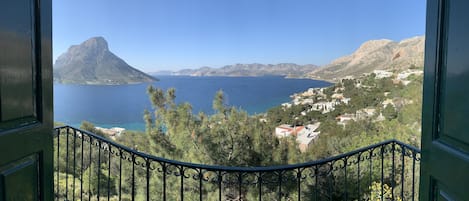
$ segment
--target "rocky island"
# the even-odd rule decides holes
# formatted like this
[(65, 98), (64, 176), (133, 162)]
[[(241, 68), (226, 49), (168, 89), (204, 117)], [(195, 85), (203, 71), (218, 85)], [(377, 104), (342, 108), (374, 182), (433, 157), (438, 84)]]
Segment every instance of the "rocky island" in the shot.
[(101, 85), (133, 84), (135, 83), (152, 82), (157, 81), (157, 79), (127, 64), (125, 61), (114, 54), (109, 50), (107, 41), (102, 37), (93, 37), (78, 45), (74, 45), (69, 48), (68, 51), (59, 56), (54, 65), (54, 82), (65, 84), (78, 84)]

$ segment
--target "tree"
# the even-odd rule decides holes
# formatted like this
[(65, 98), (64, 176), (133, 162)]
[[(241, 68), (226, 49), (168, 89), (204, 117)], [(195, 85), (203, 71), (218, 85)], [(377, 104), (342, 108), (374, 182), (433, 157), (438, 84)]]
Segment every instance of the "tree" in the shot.
[(80, 126), (80, 129), (85, 130), (100, 136), (106, 138), (108, 138), (107, 135), (106, 135), (100, 130), (96, 129), (95, 125), (90, 122), (86, 121), (83, 121)]
[(384, 109), (383, 112), (383, 116), (387, 119), (389, 120), (397, 118), (398, 114), (395, 108), (391, 104), (387, 104)]
[(213, 101), (213, 106), (212, 106), (216, 113), (218, 113), (222, 115), (226, 115), (227, 109), (225, 106), (225, 102), (224, 94), (222, 90), (217, 91), (217, 92)]

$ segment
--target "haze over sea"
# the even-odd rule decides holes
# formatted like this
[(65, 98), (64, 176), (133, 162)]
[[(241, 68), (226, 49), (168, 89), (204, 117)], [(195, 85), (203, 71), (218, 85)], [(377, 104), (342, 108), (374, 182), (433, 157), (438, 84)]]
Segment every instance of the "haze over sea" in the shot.
[(277, 106), (282, 103), (290, 101), (290, 95), (315, 87), (321, 87), (330, 86), (329, 82), (307, 79), (287, 79), (276, 76), (254, 77), (199, 77), (177, 76), (158, 76), (160, 81), (152, 83), (146, 83), (130, 85), (72, 85), (54, 84), (54, 120), (78, 127), (83, 120), (91, 122), (100, 127), (122, 127), (131, 130), (144, 130), (143, 113), (145, 109), (153, 111), (146, 90), (150, 84), (165, 90), (172, 87), (176, 88), (176, 103), (188, 102), (192, 105), (194, 113), (203, 112), (213, 114), (212, 102), (216, 92), (221, 89), (225, 94), (226, 104), (245, 110), (250, 114), (256, 114), (266, 112), (269, 108)]

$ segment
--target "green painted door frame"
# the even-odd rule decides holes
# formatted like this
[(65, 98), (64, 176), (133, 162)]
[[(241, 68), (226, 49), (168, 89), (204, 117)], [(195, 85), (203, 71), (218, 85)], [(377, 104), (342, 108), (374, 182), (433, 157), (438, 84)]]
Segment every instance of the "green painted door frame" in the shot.
[(427, 0), (427, 12), (424, 86), (422, 120), (422, 157), (421, 166), (420, 201), (440, 200), (469, 201), (469, 195), (468, 186), (469, 182), (469, 126), (469, 80), (469, 0)]
[(53, 155), (52, 132), (53, 127), (52, 58), (52, 7), (51, 0), (1, 0), (0, 5), (0, 201), (31, 201), (35, 200), (50, 201), (54, 199), (53, 192)]

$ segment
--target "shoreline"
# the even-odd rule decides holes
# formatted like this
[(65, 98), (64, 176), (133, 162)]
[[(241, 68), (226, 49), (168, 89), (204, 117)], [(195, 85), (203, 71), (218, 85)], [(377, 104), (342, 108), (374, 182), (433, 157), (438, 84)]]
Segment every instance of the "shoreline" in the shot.
[[(231, 94), (228, 90), (228, 105), (244, 110), (251, 116), (260, 116), (265, 115), (271, 108), (280, 107), (284, 102), (293, 102), (292, 95), (305, 92), (311, 88), (326, 87), (330, 86), (334, 84), (326, 81), (307, 78), (279, 76), (236, 76), (227, 77), (227, 83), (240, 83), (235, 85), (221, 85), (227, 87), (231, 87), (235, 90)], [(56, 121), (64, 122), (72, 126), (79, 127), (83, 118), (97, 126), (106, 128), (113, 127), (122, 127), (128, 130), (145, 131), (145, 124), (139, 115), (134, 115), (131, 119), (124, 118), (120, 121), (107, 122), (107, 119), (99, 118), (94, 121), (90, 118), (85, 118), (93, 114), (94, 110), (89, 113), (78, 116), (81, 118), (75, 118), (74, 114), (62, 113), (73, 116), (56, 115)], [(69, 89), (78, 90), (82, 97), (94, 97), (92, 98), (86, 98), (84, 102), (97, 98), (102, 102), (108, 98), (117, 98), (121, 97), (123, 92), (119, 92), (113, 89), (114, 92), (108, 93), (111, 88), (120, 86), (125, 87), (126, 85), (92, 85), (62, 84), (57, 82), (53, 84), (57, 86), (56, 92), (60, 92), (66, 90), (66, 93), (70, 93)], [(249, 93), (257, 93), (265, 87), (270, 87), (268, 94), (275, 94), (264, 97), (250, 98), (253, 101), (241, 102), (233, 101), (235, 96), (242, 95), (240, 91), (246, 91), (242, 88), (237, 88), (234, 86), (246, 86), (243, 77), (253, 81), (252, 83), (262, 84), (253, 86)], [(224, 78), (220, 76), (190, 76), (170, 75), (165, 78), (162, 77), (158, 83), (173, 83), (168, 81), (173, 79), (178, 80), (187, 80), (188, 82), (198, 82), (198, 83), (212, 82), (212, 78), (219, 77), (217, 80), (223, 80)], [(192, 104), (198, 106), (192, 110), (195, 115), (201, 111), (206, 111), (207, 114), (211, 114), (211, 107), (209, 103), (214, 99), (209, 95), (204, 95), (209, 102), (206, 103), (204, 97), (203, 102), (195, 100)], [(99, 94), (104, 94), (99, 96), (95, 94), (91, 95), (83, 92), (94, 91), (95, 88)], [(138, 94), (143, 94), (141, 99), (146, 103), (148, 98), (144, 92)], [(116, 104), (122, 107), (128, 107), (123, 104), (127, 98), (126, 97), (121, 105), (118, 100)], [(66, 99), (57, 99), (56, 103), (67, 102)], [(279, 91), (274, 85), (285, 86)], [(199, 79), (192, 81), (190, 77), (201, 77)], [(140, 86), (136, 87), (144, 91), (146, 87)], [(290, 83), (304, 83), (302, 84), (292, 84), (293, 88), (290, 88)], [(137, 86), (140, 84), (127, 85), (129, 86)], [(116, 114), (122, 115), (122, 112), (116, 112)], [(276, 82), (270, 85), (271, 80)], [(136, 111), (141, 113), (143, 110)], [(304, 80), (302, 81), (293, 81), (295, 80)], [(90, 91), (87, 87), (91, 87)], [(113, 94), (117, 94), (115, 97)], [(115, 101), (118, 99), (112, 99)], [(58, 109), (56, 112), (60, 112)]]

